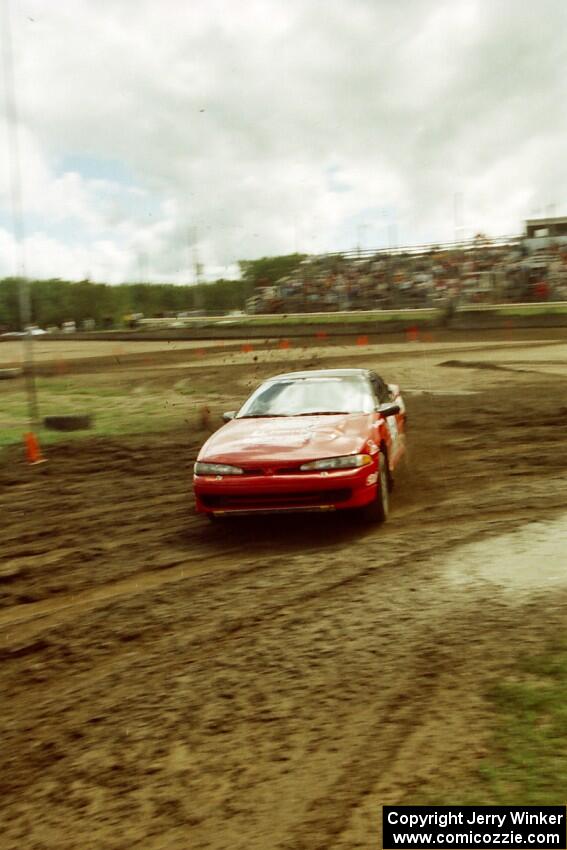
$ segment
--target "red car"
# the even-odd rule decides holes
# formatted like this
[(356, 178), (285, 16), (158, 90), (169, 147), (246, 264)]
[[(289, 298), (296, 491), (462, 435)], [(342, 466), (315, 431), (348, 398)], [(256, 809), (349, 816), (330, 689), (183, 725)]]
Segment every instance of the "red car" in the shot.
[(387, 384), (371, 370), (354, 368), (294, 372), (270, 378), (258, 388), (238, 411), (224, 414), (227, 423), (209, 438), (200, 451), (194, 467), (194, 486), (197, 510), (213, 519), (219, 515), (357, 509), (369, 519), (379, 522), (386, 520), (393, 473), (405, 450), (405, 407), (398, 385)]

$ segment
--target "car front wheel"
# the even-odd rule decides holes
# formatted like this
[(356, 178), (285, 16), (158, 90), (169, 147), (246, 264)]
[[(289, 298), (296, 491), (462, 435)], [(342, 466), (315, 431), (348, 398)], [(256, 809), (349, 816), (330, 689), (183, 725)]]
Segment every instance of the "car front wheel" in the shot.
[(389, 498), (390, 486), (389, 475), (386, 457), (384, 453), (380, 451), (378, 462), (378, 484), (376, 498), (361, 509), (361, 513), (364, 520), (375, 523), (383, 523), (387, 518), (389, 511)]

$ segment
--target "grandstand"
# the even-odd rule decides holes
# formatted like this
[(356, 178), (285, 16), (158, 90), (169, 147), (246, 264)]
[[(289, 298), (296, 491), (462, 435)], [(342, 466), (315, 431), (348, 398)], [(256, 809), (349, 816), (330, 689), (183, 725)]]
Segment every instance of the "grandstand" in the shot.
[[(551, 231), (537, 220), (529, 220), (523, 236), (494, 239), (479, 234), (470, 241), (324, 254), (310, 257), (302, 262), (294, 272), (268, 287), (259, 286), (247, 303), (248, 313), (326, 312), (352, 310), (415, 308), (454, 305), (567, 300), (567, 236), (560, 230)], [(567, 219), (554, 219), (554, 227), (559, 228)]]

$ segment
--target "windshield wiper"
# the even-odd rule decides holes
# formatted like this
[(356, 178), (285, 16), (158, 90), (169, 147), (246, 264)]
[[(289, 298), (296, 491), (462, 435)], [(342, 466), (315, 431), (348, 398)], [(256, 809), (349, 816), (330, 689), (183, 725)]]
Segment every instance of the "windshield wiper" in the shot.
[(238, 419), (249, 418), (267, 418), (284, 417), (288, 415), (286, 414), (262, 413), (255, 414), (249, 414), (237, 417)]
[(302, 413), (292, 414), (290, 415), (297, 416), (304, 416), (327, 415), (343, 415), (349, 412), (347, 411), (312, 411), (310, 412), (306, 412)]

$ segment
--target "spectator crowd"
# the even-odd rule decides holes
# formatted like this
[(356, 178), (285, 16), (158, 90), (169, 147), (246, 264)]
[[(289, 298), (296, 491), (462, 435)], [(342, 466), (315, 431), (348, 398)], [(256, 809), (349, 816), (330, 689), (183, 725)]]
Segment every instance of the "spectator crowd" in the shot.
[(269, 286), (258, 287), (247, 303), (247, 311), (253, 313), (318, 312), (363, 309), (389, 309), (435, 307), (451, 304), (470, 304), (567, 300), (567, 245), (565, 240), (547, 241), (540, 248), (520, 238), (505, 244), (497, 244), (480, 235), (465, 246), (419, 252), (400, 249), (362, 256), (324, 255), (303, 260), (295, 272)]

